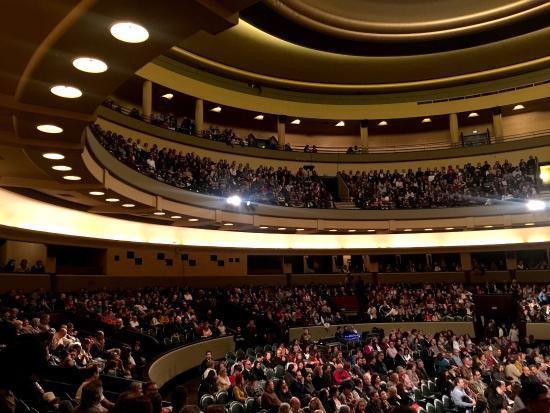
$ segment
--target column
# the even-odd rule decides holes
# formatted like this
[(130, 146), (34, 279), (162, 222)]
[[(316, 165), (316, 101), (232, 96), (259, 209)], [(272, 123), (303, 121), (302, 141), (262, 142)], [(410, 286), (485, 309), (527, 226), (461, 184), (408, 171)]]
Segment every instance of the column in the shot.
[(451, 144), (454, 146), (459, 146), (460, 144), (459, 134), (458, 121), (457, 115), (456, 113), (453, 113), (449, 114), (449, 127), (451, 140)]
[(492, 122), (493, 126), (493, 134), (495, 138), (496, 142), (501, 142), (503, 139), (503, 129), (502, 116), (502, 112), (500, 107), (495, 107), (497, 108), (493, 108)]
[(361, 120), (360, 123), (360, 145), (363, 153), (364, 152), (368, 152), (368, 136), (369, 138), (368, 131), (368, 121), (366, 120)]
[(197, 98), (195, 101), (195, 133), (201, 136), (204, 130), (204, 103), (202, 99)]
[(142, 112), (143, 116), (146, 120), (150, 120), (152, 112), (152, 82), (146, 79), (143, 84), (142, 93)]
[(277, 137), (278, 143), (281, 148), (285, 148), (284, 147), (286, 143), (286, 126), (287, 116), (283, 115), (279, 115), (277, 118)]

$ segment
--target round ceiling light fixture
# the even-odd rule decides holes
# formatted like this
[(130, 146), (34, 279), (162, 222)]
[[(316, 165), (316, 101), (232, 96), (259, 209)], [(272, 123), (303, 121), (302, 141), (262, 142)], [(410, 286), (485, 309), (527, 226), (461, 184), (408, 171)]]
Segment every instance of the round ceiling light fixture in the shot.
[(65, 98), (73, 99), (78, 98), (82, 96), (82, 91), (79, 89), (75, 87), (66, 85), (55, 85), (50, 88), (51, 93), (57, 96)]
[(108, 67), (106, 63), (99, 59), (94, 58), (90, 57), (79, 57), (74, 59), (72, 63), (75, 68), (79, 70), (87, 73), (91, 73), (95, 74), (100, 73), (107, 71)]
[(63, 179), (70, 181), (78, 181), (82, 179), (80, 176), (72, 175), (65, 175), (67, 176), (63, 176)]
[(110, 29), (112, 36), (121, 41), (129, 43), (141, 43), (145, 41), (149, 38), (149, 32), (142, 26), (138, 24), (131, 22), (120, 22), (112, 25)]
[(37, 127), (35, 128), (41, 132), (51, 134), (58, 134), (63, 132), (62, 128), (56, 125), (50, 124), (43, 124), (36, 126)]
[(100, 191), (90, 191), (89, 194), (93, 196), (101, 196), (105, 194), (104, 192)]
[(111, 202), (113, 203), (121, 201), (117, 198), (108, 198), (104, 200), (107, 202)]
[(43, 158), (51, 160), (61, 160), (65, 158), (65, 156), (61, 154), (57, 153), (46, 153), (42, 154), (42, 156)]
[(58, 171), (63, 171), (65, 172), (70, 171), (73, 169), (69, 166), (63, 165), (56, 165), (51, 167), (53, 168), (51, 169)]

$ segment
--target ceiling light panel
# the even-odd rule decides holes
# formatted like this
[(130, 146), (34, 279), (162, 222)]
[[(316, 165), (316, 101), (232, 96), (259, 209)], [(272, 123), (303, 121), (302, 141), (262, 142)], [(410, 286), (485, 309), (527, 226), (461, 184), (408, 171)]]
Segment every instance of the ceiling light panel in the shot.
[(56, 86), (52, 86), (50, 90), (52, 94), (53, 94), (60, 97), (72, 99), (78, 98), (82, 96), (82, 94), (81, 90), (75, 87), (66, 85), (54, 85)]
[(96, 74), (101, 73), (107, 71), (108, 67), (106, 63), (99, 59), (94, 58), (90, 57), (80, 57), (75, 59), (74, 59), (72, 63), (75, 68), (83, 72)]
[(131, 22), (120, 22), (112, 25), (110, 29), (112, 36), (121, 41), (128, 43), (141, 43), (145, 41), (149, 38), (149, 34), (147, 30), (142, 26), (138, 24)]

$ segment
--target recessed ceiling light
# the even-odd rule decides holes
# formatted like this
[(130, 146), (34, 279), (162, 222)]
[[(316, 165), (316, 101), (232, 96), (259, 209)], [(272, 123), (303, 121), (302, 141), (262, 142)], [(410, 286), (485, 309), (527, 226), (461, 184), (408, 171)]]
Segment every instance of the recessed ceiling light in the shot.
[(477, 117), (480, 115), (476, 112), (472, 112), (468, 114), (468, 118), (472, 118)]
[(405, 229), (402, 231), (406, 232), (410, 232), (413, 230), (409, 228)]
[(337, 232), (337, 229), (330, 229), (329, 232)]
[(514, 111), (519, 110), (525, 109), (525, 106), (521, 104), (517, 104), (519, 105), (515, 105), (513, 108)]
[(259, 229), (267, 229), (270, 227), (266, 226), (260, 226)]
[(345, 122), (342, 120), (338, 122), (334, 125), (337, 127), (343, 127), (345, 126)]
[(65, 158), (65, 156), (61, 154), (57, 153), (45, 153), (41, 155), (43, 156), (43, 157), (50, 160), (61, 160)]
[(100, 191), (90, 191), (89, 194), (95, 196), (101, 196), (105, 194), (104, 192)]
[(231, 223), (227, 222), (227, 223), (222, 224), (225, 226), (232, 226), (235, 224)]
[(452, 227), (446, 227), (445, 230), (453, 230), (456, 228)]
[(296, 228), (296, 231), (304, 231), (304, 228)]
[(478, 130), (473, 130), (472, 132), (473, 134), (477, 134), (478, 132)]
[(433, 231), (433, 229), (431, 228), (425, 228), (424, 231)]
[(41, 124), (43, 125), (39, 125), (35, 128), (43, 133), (54, 134), (62, 133), (63, 129), (60, 127), (56, 125), (48, 124)]
[(179, 215), (174, 215), (169, 218), (174, 219), (180, 219), (183, 217)]
[(278, 230), (280, 231), (284, 231), (288, 228), (284, 227), (279, 227)]
[(355, 230), (357, 229), (348, 229), (348, 232), (352, 233), (357, 231)]
[(60, 97), (74, 99), (74, 98), (78, 98), (82, 96), (82, 94), (81, 90), (72, 86), (62, 85), (54, 85), (56, 86), (52, 86), (50, 90), (52, 94), (53, 94)]
[(157, 211), (153, 213), (153, 214), (157, 216), (161, 216), (165, 215), (165, 212), (161, 211)]
[(484, 225), (483, 227), (488, 229), (493, 228), (493, 225)]
[(422, 119), (421, 123), (425, 124), (426, 123), (430, 123), (432, 122), (431, 118), (427, 117), (427, 118)]
[(171, 93), (167, 93), (161, 96), (161, 97), (166, 99), (169, 100), (173, 99), (174, 95)]
[(221, 106), (217, 106), (211, 109), (210, 110), (211, 112), (220, 113), (222, 110)]
[(53, 168), (51, 169), (58, 171), (65, 171), (63, 172), (71, 171), (72, 169), (71, 167), (63, 165), (56, 165), (51, 167)]
[(301, 120), (299, 119), (295, 119), (290, 123), (294, 125), (299, 125), (301, 124)]
[(73, 66), (77, 69), (84, 72), (91, 73), (101, 73), (105, 72), (108, 68), (107, 64), (101, 60), (95, 58), (87, 57), (80, 57), (73, 60)]
[(120, 205), (125, 208), (131, 208), (135, 207), (135, 204), (127, 203)]
[(530, 223), (526, 223), (523, 225), (528, 226), (533, 226), (536, 224), (533, 222), (528, 222)]
[(369, 229), (366, 231), (372, 233), (375, 232), (377, 231), (374, 229)]
[(113, 203), (121, 201), (117, 198), (108, 198), (104, 200), (107, 202), (111, 202)]
[(189, 218), (188, 221), (191, 222), (197, 222), (200, 220), (197, 218)]
[(256, 116), (253, 118), (256, 120), (262, 120), (264, 119), (264, 115), (260, 114)]
[(387, 126), (388, 124), (388, 122), (384, 120), (383, 120), (379, 122), (378, 125), (379, 126)]
[(142, 26), (132, 22), (121, 22), (112, 25), (110, 29), (112, 36), (121, 41), (129, 43), (140, 43), (145, 41), (149, 38), (149, 34), (147, 30)]
[(80, 176), (72, 175), (66, 175), (68, 176), (63, 176), (63, 179), (71, 181), (78, 181), (82, 179)]

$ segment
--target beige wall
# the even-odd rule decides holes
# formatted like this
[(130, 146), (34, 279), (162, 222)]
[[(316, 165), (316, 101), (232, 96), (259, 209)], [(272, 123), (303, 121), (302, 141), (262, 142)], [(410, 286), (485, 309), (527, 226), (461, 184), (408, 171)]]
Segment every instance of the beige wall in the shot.
[[(183, 261), (183, 273), (186, 277), (201, 276), (209, 276), (213, 275), (220, 276), (247, 276), (247, 258), (246, 254), (233, 252), (219, 252), (197, 253), (193, 252), (188, 255), (189, 261)], [(196, 266), (191, 266), (192, 259), (196, 262)], [(223, 261), (223, 266), (219, 266), (219, 261)], [(213, 259), (215, 254), (216, 260)]]
[(360, 146), (359, 128), (356, 135), (330, 135), (306, 134), (286, 133), (286, 140), (292, 147), (299, 147), (307, 145), (315, 145), (320, 148), (339, 148), (340, 151), (344, 150), (351, 146)]
[(526, 332), (527, 336), (532, 335), (538, 340), (550, 340), (550, 323), (527, 323)]
[(11, 259), (15, 259), (17, 267), (22, 259), (27, 259), (29, 268), (38, 260), (41, 260), (46, 266), (47, 248), (45, 244), (7, 240), (0, 248), (0, 263), (4, 264)]
[[(369, 331), (375, 327), (383, 329), (386, 335), (392, 330), (398, 329), (408, 331), (415, 329), (420, 330), (427, 334), (432, 335), (438, 332), (450, 330), (459, 335), (468, 334), (473, 338), (475, 335), (474, 327), (472, 322), (404, 322), (402, 323), (377, 323), (355, 324), (353, 326), (357, 331), (362, 332)], [(334, 337), (337, 327), (342, 325), (332, 325), (327, 328), (319, 326), (308, 327), (314, 341), (325, 338)], [(303, 328), (291, 328), (289, 331), (289, 338), (291, 341), (300, 337), (303, 332)]]
[(163, 386), (167, 382), (178, 375), (199, 366), (204, 358), (206, 351), (211, 351), (214, 359), (219, 359), (225, 357), (226, 352), (233, 352), (235, 349), (235, 344), (232, 336), (228, 336), (199, 342), (184, 346), (171, 351), (160, 356), (155, 360), (151, 364), (148, 371), (149, 380), (156, 382), (159, 387)]
[(521, 113), (516, 113), (507, 116), (503, 116), (503, 130), (504, 136), (518, 135), (550, 129), (550, 110), (540, 110), (538, 111), (533, 111)]
[[(193, 152), (202, 157), (209, 157), (216, 161), (222, 159), (244, 164), (249, 163), (253, 168), (262, 165), (285, 166), (295, 171), (306, 163), (313, 163), (316, 167), (317, 172), (321, 175), (334, 176), (338, 170), (350, 171), (379, 169), (400, 170), (410, 168), (439, 168), (451, 165), (463, 165), (467, 162), (476, 163), (501, 161), (508, 160), (513, 163), (518, 163), (520, 159), (524, 159), (535, 153), (541, 161), (550, 160), (550, 146), (533, 149), (526, 149), (502, 153), (443, 159), (418, 160), (403, 162), (367, 162), (361, 163), (311, 162), (284, 160), (275, 160), (250, 156), (230, 154), (191, 146), (150, 135), (134, 130), (104, 119), (98, 118), (97, 122), (104, 128), (134, 139), (140, 139), (142, 143), (147, 142), (151, 145), (156, 144), (161, 147), (169, 147), (184, 152)], [(267, 157), (271, 151), (266, 151)]]
[[(131, 247), (125, 248), (119, 248), (113, 247), (107, 249), (106, 260), (106, 274), (115, 276), (128, 275), (137, 276), (150, 275), (177, 276), (182, 274), (182, 264), (174, 249), (164, 248), (155, 249), (135, 248)], [(164, 254), (164, 259), (158, 259), (157, 254)], [(129, 253), (133, 253), (134, 258), (127, 258)], [(168, 265), (166, 260), (172, 260), (172, 266)], [(141, 258), (141, 265), (138, 264), (138, 258)]]
[[(247, 259), (246, 254), (233, 252), (192, 252), (171, 248), (160, 248), (156, 249), (131, 247), (123, 248), (112, 247), (107, 249), (107, 257), (106, 274), (114, 276), (137, 276), (154, 275), (183, 277), (210, 276), (214, 275), (221, 276), (247, 276)], [(141, 265), (136, 264), (136, 258), (141, 258)], [(133, 258), (128, 258), (128, 253), (133, 253)], [(211, 260), (212, 255), (216, 255), (216, 261)], [(169, 266), (167, 260), (171, 260), (173, 265)], [(164, 254), (164, 258), (160, 259), (159, 254)], [(219, 261), (223, 261), (223, 266), (219, 266)]]
[(440, 144), (450, 142), (450, 134), (448, 130), (432, 130), (423, 132), (380, 135), (369, 133), (369, 139), (368, 144), (369, 148), (383, 148), (405, 146), (414, 146)]
[(432, 272), (428, 273), (378, 273), (378, 282), (384, 284), (407, 283), (417, 283), (428, 282), (432, 283), (463, 282), (465, 281), (465, 276), (463, 272)]
[(51, 288), (50, 274), (0, 274), (0, 293), (5, 293), (14, 290), (21, 290), (27, 293), (38, 289), (42, 289), (49, 292)]

